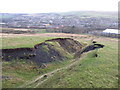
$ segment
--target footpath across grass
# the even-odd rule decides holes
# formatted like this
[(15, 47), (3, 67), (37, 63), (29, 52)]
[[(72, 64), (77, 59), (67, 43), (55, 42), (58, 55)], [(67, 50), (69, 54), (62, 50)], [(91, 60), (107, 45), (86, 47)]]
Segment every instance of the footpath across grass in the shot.
[(15, 61), (7, 62), (3, 62), (2, 67), (3, 65), (2, 73), (3, 77), (4, 77), (2, 81), (2, 87), (5, 88), (16, 88), (20, 86), (25, 84), (26, 82), (30, 81), (39, 76), (54, 70), (58, 68), (60, 68), (71, 63), (72, 61), (73, 63), (73, 60), (69, 60), (57, 61), (45, 64), (45, 68), (43, 65), (43, 67), (35, 66), (37, 65), (27, 60), (13, 60)]
[[(50, 78), (45, 82), (38, 86), (38, 88), (118, 88), (118, 45), (116, 41), (112, 41), (112, 42), (108, 40), (109, 41), (105, 41), (101, 39), (101, 40), (98, 41), (106, 46), (105, 47), (101, 49), (92, 51), (89, 52), (84, 54), (84, 58), (78, 61), (80, 62), (70, 68), (69, 69), (57, 72), (54, 76)], [(95, 55), (96, 54), (99, 56), (95, 57)]]
[[(61, 70), (55, 73), (52, 77), (48, 78), (45, 82), (38, 86), (38, 88), (117, 88), (118, 86), (118, 41), (117, 43), (116, 39), (110, 39), (110, 38), (106, 40), (106, 38), (95, 38), (94, 36), (95, 41), (96, 39), (98, 43), (105, 45), (105, 47), (100, 49), (91, 51), (83, 54), (83, 58), (81, 57), (78, 62), (78, 63), (74, 65), (67, 69)], [(41, 69), (37, 68), (38, 69), (32, 69), (36, 66), (30, 62), (23, 60), (19, 60), (17, 61), (7, 62), (3, 62), (3, 76), (8, 76), (8, 78), (6, 79), (4, 78), (2, 82), (3, 84), (3, 88), (15, 88), (27, 82), (28, 81), (33, 79), (45, 73), (49, 72), (58, 68), (63, 67), (66, 65), (68, 65), (73, 62), (70, 60), (64, 60), (64, 61), (48, 63), (46, 68)], [(50, 37), (30, 36), (28, 37), (15, 37), (3, 38), (3, 48), (15, 48), (28, 47), (32, 47), (36, 44), (43, 42), (45, 40), (54, 38), (55, 37)], [(90, 41), (85, 40), (88, 38), (83, 39), (79, 39), (79, 41), (88, 42)], [(96, 54), (99, 56), (95, 57), (95, 55)]]

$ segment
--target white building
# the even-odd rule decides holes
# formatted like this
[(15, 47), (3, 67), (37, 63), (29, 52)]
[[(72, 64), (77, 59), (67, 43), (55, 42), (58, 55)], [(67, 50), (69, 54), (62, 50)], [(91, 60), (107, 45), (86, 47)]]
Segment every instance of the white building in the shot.
[(104, 33), (111, 33), (116, 34), (120, 34), (120, 30), (116, 29), (107, 29), (102, 32)]

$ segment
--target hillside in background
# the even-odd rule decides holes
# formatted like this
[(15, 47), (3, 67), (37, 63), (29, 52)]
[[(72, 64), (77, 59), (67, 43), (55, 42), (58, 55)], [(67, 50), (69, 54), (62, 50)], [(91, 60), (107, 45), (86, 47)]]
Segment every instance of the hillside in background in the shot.
[(1, 13), (0, 15), (2, 19), (2, 23), (3, 27), (16, 28), (40, 28), (55, 29), (66, 26), (73, 26), (77, 27), (81, 29), (82, 28), (89, 30), (93, 29), (94, 30), (102, 30), (106, 28), (117, 28), (118, 23), (116, 22), (118, 21), (117, 18), (117, 12), (103, 12), (87, 11), (80, 11), (76, 12), (72, 12), (58, 13), (44, 13), (28, 14), (19, 14), (15, 13), (17, 14)]
[(102, 12), (98, 11), (72, 11), (74, 12), (69, 12), (59, 13), (62, 15), (73, 15), (81, 17), (86, 17), (84, 16), (89, 17), (104, 17), (109, 18), (107, 17), (112, 18), (117, 18), (118, 14), (117, 12), (107, 12), (103, 11), (105, 12), (100, 11)]

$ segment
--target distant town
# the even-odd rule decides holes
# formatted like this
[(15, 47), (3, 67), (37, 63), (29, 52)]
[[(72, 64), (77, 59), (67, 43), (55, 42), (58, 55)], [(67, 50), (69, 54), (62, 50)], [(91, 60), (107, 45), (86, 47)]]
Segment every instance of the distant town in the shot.
[(94, 12), (83, 11), (79, 12), (75, 12), (57, 13), (45, 13), (27, 14), (19, 14), (4, 13), (0, 13), (0, 16), (2, 16), (2, 18), (0, 18), (3, 21), (0, 24), (2, 27), (3, 28), (16, 28), (33, 29), (46, 29), (47, 32), (53, 32), (70, 33), (90, 33), (95, 34), (100, 32), (106, 29), (118, 29), (118, 25), (117, 12)]

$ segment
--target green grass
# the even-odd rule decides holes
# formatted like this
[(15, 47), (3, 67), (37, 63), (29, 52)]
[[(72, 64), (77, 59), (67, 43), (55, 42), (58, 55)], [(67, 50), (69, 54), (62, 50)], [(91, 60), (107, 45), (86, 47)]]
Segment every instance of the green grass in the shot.
[[(103, 44), (106, 46), (102, 49), (91, 51), (87, 53), (83, 54), (81, 58), (76, 65), (70, 67), (70, 68), (59, 71), (38, 87), (41, 88), (93, 88), (91, 87), (98, 88), (114, 88), (118, 87), (118, 45), (116, 39), (111, 39), (113, 41), (106, 40), (108, 41), (104, 41), (105, 37), (102, 37), (102, 39), (98, 39), (98, 43)], [(3, 62), (3, 75), (13, 77), (12, 79), (4, 80), (2, 81), (3, 85), (3, 88), (14, 88), (19, 86), (30, 80), (32, 80), (37, 77), (45, 73), (49, 72), (58, 68), (63, 67), (73, 62), (70, 60), (57, 61), (50, 63), (46, 64), (47, 67), (45, 68), (40, 68), (34, 69), (32, 68), (37, 66), (34, 64), (25, 60), (19, 60), (17, 61), (7, 62)], [(43, 42), (45, 40), (55, 38), (53, 37), (48, 37), (30, 36), (28, 37), (15, 37), (3, 38), (3, 48), (13, 48), (28, 47), (32, 47), (36, 44)], [(57, 43), (51, 42), (47, 42), (50, 44), (54, 45), (54, 47), (55, 49), (60, 51), (63, 52), (62, 49), (56, 47), (57, 45)], [(86, 38), (80, 38), (79, 41), (83, 42), (90, 43), (90, 41), (85, 41)], [(94, 57), (94, 56), (97, 52), (98, 56), (99, 57)], [(45, 50), (47, 51), (47, 48), (45, 47), (44, 46)]]
[(2, 75), (4, 76), (8, 76), (12, 78), (11, 79), (5, 80), (2, 81), (3, 86), (2, 87), (4, 88), (7, 87), (5, 88), (10, 87), (15, 87), (19, 85), (20, 85), (27, 80), (28, 80), (34, 76), (37, 75), (37, 71), (32, 69), (32, 67), (35, 65), (29, 64), (31, 63), (27, 61), (26, 63), (26, 60), (16, 60), (18, 61), (4, 62), (3, 63), (2, 67), (3, 65), (3, 71)]
[[(4, 31), (4, 30), (10, 33), (15, 33), (15, 31), (19, 31), (19, 32), (23, 31), (22, 28), (2, 28), (3, 33)], [(28, 29), (28, 30), (26, 28), (26, 31), (28, 31), (29, 34), (29, 31), (32, 31), (34, 33), (50, 33), (45, 30), (47, 29)], [(14, 30), (17, 29), (19, 30)], [(24, 29), (24, 28), (23, 27), (23, 29)], [(26, 33), (27, 33), (27, 32), (26, 32)]]
[[(3, 71), (2, 75), (4, 76), (8, 76), (12, 78), (10, 79), (6, 79), (2, 81), (2, 87), (5, 88), (15, 88), (24, 84), (28, 81), (32, 80), (37, 77), (45, 73), (52, 71), (56, 69), (64, 66), (72, 62), (72, 60), (69, 60), (57, 61), (45, 64), (47, 67), (45, 68), (40, 68), (36, 66), (37, 65), (29, 61), (23, 60), (16, 60), (18, 61), (14, 60), (16, 61), (7, 62), (3, 62), (3, 69), (2, 73)], [(32, 69), (35, 67), (36, 67), (36, 69)]]
[(24, 36), (22, 37), (8, 37), (10, 38), (4, 37), (2, 39), (2, 47), (3, 49), (16, 48), (23, 48), (24, 47), (33, 48), (34, 46), (35, 45), (45, 41), (45, 40), (55, 38), (53, 37), (48, 37), (34, 36)]
[[(118, 86), (118, 49), (117, 42), (113, 41), (114, 42), (109, 41), (105, 41), (107, 42), (101, 40), (100, 43), (102, 43), (106, 46), (103, 49), (95, 50), (87, 53), (82, 56), (84, 57), (80, 60), (79, 60), (77, 64), (66, 70), (63, 70), (58, 72), (52, 77), (51, 77), (45, 82), (38, 87), (41, 88), (94, 88), (117, 88)], [(94, 57), (94, 54), (98, 53), (98, 57)]]
[[(43, 74), (54, 70), (58, 68), (60, 68), (71, 63), (74, 60), (70, 60), (70, 59), (74, 57), (72, 56), (66, 52), (64, 52), (64, 50), (59, 46), (57, 45), (60, 45), (56, 42), (46, 42), (53, 46), (53, 48), (55, 48), (58, 52), (59, 50), (61, 54), (63, 54), (69, 58), (69, 60), (64, 60), (61, 61), (57, 60), (57, 61), (45, 64), (48, 67), (44, 68), (39, 68), (34, 64), (27, 60), (16, 60), (8, 62), (3, 61), (3, 74), (1, 75), (6, 76), (13, 77), (10, 79), (6, 79), (2, 81), (3, 85), (3, 88), (14, 88), (19, 86), (30, 80), (31, 80)], [(40, 43), (48, 39), (52, 39), (54, 37), (44, 37), (32, 36), (28, 37), (28, 36), (26, 37), (9, 37), (3, 38), (3, 48), (13, 48), (28, 47), (32, 47), (36, 44)], [(48, 49), (46, 46), (43, 46), (43, 48), (47, 53)], [(32, 69), (35, 67), (37, 67), (37, 69)]]
[(37, 31), (37, 33), (50, 33), (45, 30), (47, 29), (30, 29), (33, 31)]

